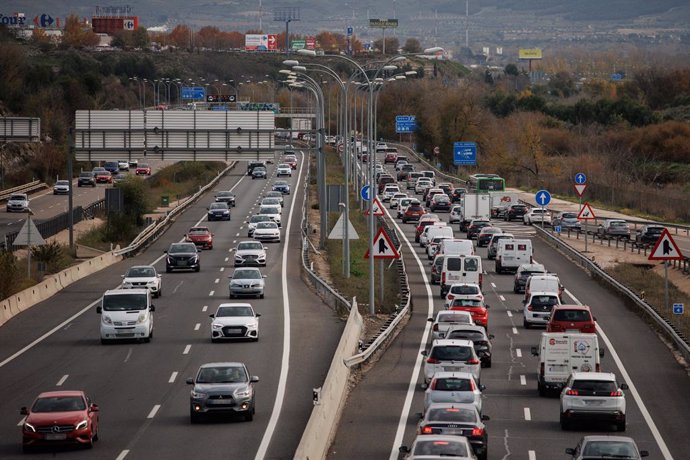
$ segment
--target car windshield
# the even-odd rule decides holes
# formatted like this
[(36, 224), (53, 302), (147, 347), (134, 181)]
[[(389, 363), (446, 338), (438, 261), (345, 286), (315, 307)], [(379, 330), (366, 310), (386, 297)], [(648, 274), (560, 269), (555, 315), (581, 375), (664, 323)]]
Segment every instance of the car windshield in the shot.
[(445, 338), (452, 339), (457, 339), (478, 340), (484, 340), (484, 334), (478, 331), (474, 331), (456, 330), (458, 331), (453, 331)]
[(453, 377), (451, 378), (444, 378), (436, 379), (435, 382), (434, 390), (443, 391), (473, 391), (472, 385), (470, 379), (462, 378), (457, 378)]
[(180, 243), (178, 244), (172, 244), (169, 249), (168, 252), (169, 254), (180, 253), (196, 253), (197, 251), (196, 246), (193, 244), (188, 244)]
[(201, 384), (224, 383), (236, 383), (247, 382), (248, 378), (245, 369), (236, 365), (231, 367), (227, 366), (225, 367), (207, 367), (200, 369), (195, 383)]
[(480, 294), (478, 286), (466, 285), (452, 285), (449, 293), (455, 294), (462, 295), (471, 295)]
[(155, 270), (151, 267), (131, 267), (127, 272), (125, 276), (127, 278), (149, 277), (153, 277), (156, 275)]
[(270, 217), (265, 215), (253, 215), (250, 219), (250, 223), (256, 223), (270, 221)]
[(84, 177), (89, 178), (93, 176), (93, 173), (91, 172), (84, 172), (80, 174), (80, 177)]
[(191, 228), (188, 233), (191, 235), (206, 235), (210, 233), (208, 229), (209, 228)]
[(456, 442), (443, 440), (435, 440), (431, 441), (425, 440), (419, 440), (415, 445), (413, 456), (429, 456), (434, 457), (438, 456), (445, 457), (456, 457), (465, 458), (469, 456), (467, 446), (460, 442)]
[(574, 213), (563, 213), (562, 216), (562, 218), (567, 219), (577, 219), (577, 215)]
[(282, 200), (282, 193), (277, 191), (271, 191), (266, 194), (266, 197), (274, 197), (279, 199)]
[(258, 229), (276, 229), (278, 228), (276, 223), (272, 222), (259, 222), (256, 227)]
[(65, 180), (58, 180), (56, 183), (56, 185), (65, 186), (65, 185), (69, 185), (69, 181)]
[(279, 164), (279, 166), (277, 167), (285, 169), (290, 168), (290, 165), (286, 164)]
[(217, 196), (217, 197), (221, 198), (230, 197), (234, 197), (234, 194), (230, 192), (219, 192)]
[(104, 311), (122, 311), (145, 310), (147, 309), (147, 294), (131, 293), (127, 294), (109, 295), (104, 295), (102, 303), (102, 307)]
[(259, 271), (246, 269), (247, 270), (236, 270), (233, 275), (233, 279), (261, 279), (262, 277)]
[(542, 275), (546, 272), (542, 271), (522, 271), (520, 275), (521, 278), (525, 278), (526, 279), (533, 275)]
[(22, 195), (12, 195), (9, 199), (9, 200), (16, 201), (22, 201), (27, 199), (26, 196)]
[(464, 323), (471, 324), (472, 320), (471, 321), (471, 316), (463, 314), (464, 315), (452, 314), (446, 314), (442, 315), (439, 315), (438, 320), (439, 323)]
[(55, 397), (50, 397), (40, 398), (36, 400), (30, 412), (40, 413), (78, 411), (82, 411), (86, 409), (85, 400), (79, 396), (64, 396), (66, 397), (57, 396)]
[(434, 347), (431, 354), (431, 358), (442, 361), (467, 361), (473, 357), (472, 348), (464, 346), (447, 345), (449, 346), (438, 346)]
[(582, 455), (587, 457), (602, 458), (629, 458), (633, 459), (638, 458), (636, 450), (632, 443), (623, 441), (604, 440), (606, 441), (588, 441), (583, 448)]
[(263, 249), (263, 247), (262, 243), (258, 242), (243, 242), (238, 245), (237, 249), (238, 251), (243, 250), (259, 250)]
[(276, 181), (274, 184), (274, 186), (286, 186), (288, 185), (287, 182), (283, 181)]
[(225, 203), (219, 202), (221, 203), (212, 203), (210, 206), (210, 210), (224, 210), (229, 209), (227, 204)]
[(432, 421), (454, 422), (475, 423), (477, 420), (475, 411), (457, 408), (441, 408), (437, 409), (431, 408), (427, 416), (427, 420)]
[(647, 230), (648, 233), (655, 233), (653, 234), (659, 233), (659, 234), (663, 232), (664, 228), (665, 227), (648, 227)]
[(614, 222), (610, 222), (610, 226), (613, 227), (619, 227), (626, 226), (627, 224), (626, 222), (620, 221), (612, 221)]
[(270, 206), (261, 206), (259, 212), (262, 214), (279, 214), (280, 212), (279, 208), (278, 207)]
[(254, 312), (250, 306), (224, 306), (219, 308), (215, 316), (216, 317), (254, 317)]
[(452, 305), (452, 307), (479, 307), (483, 306), (481, 300), (477, 299), (454, 299)]
[(270, 198), (265, 198), (262, 203), (263, 204), (273, 205), (280, 204), (280, 200), (278, 198), (272, 197), (268, 197)]
[(568, 310), (560, 309), (555, 312), (554, 316), (554, 320), (558, 321), (581, 322), (586, 321), (590, 321), (591, 318), (589, 312), (585, 310)]

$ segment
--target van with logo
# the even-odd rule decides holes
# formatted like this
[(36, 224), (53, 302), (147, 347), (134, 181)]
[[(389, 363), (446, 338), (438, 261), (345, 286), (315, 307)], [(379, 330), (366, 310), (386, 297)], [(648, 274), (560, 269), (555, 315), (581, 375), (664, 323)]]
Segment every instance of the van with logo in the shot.
[(101, 343), (105, 344), (117, 340), (140, 340), (148, 343), (153, 336), (153, 313), (155, 309), (151, 302), (151, 293), (149, 289), (119, 289), (109, 290), (104, 293), (101, 301), (101, 305), (97, 307), (97, 313), (101, 315), (100, 328)]
[(477, 255), (446, 255), (441, 272), (440, 293), (440, 297), (444, 298), (448, 292), (451, 285), (459, 283), (471, 283), (478, 284), (481, 289), (483, 278), (483, 270), (481, 257)]
[(541, 334), (541, 341), (539, 346), (532, 347), (531, 351), (534, 356), (538, 356), (539, 360), (537, 371), (538, 377), (537, 382), (539, 395), (544, 397), (549, 390), (561, 391), (572, 372), (600, 372), (600, 358), (604, 356), (604, 349), (599, 347), (597, 334), (569, 333), (550, 333), (546, 332)]
[(520, 265), (532, 262), (533, 251), (531, 239), (507, 239), (498, 241), (498, 248), (496, 253), (495, 266), (496, 273), (511, 272), (515, 272)]

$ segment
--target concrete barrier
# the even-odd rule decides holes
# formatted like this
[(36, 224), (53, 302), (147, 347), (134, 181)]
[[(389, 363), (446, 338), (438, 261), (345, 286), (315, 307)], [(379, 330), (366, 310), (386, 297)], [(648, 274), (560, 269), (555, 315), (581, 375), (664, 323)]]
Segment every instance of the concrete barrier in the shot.
[(316, 460), (325, 459), (330, 445), (335, 434), (342, 410), (346, 401), (350, 373), (350, 369), (344, 364), (344, 360), (354, 354), (357, 350), (363, 329), (363, 320), (358, 311), (356, 300), (353, 300), (352, 307), (344, 330), (337, 348), (334, 354), (329, 371), (321, 388), (319, 400), (315, 405), (294, 457), (298, 460)]

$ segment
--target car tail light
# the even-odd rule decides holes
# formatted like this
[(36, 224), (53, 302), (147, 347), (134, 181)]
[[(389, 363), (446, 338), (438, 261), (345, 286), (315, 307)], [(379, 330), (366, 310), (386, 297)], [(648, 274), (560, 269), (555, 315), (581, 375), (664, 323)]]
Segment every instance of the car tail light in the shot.
[(424, 426), (423, 428), (422, 426), (421, 433), (424, 434), (432, 434), (433, 432), (433, 428), (429, 426)]
[[(539, 375), (543, 376), (545, 372), (545, 365), (546, 364), (542, 363), (540, 365)], [(598, 372), (598, 369), (597, 370)]]
[(446, 280), (446, 272), (442, 272), (441, 279), (442, 284), (445, 284)]
[(578, 390), (574, 390), (570, 389), (566, 391), (566, 394), (570, 396), (578, 396), (579, 394)]
[(482, 428), (473, 428), (472, 431), (471, 436), (474, 437), (479, 437), (483, 436), (484, 432), (484, 429)]
[(480, 363), (481, 362), (477, 359), (469, 359), (471, 360), (467, 360), (466, 363), (467, 364), (475, 365)]
[(439, 362), (439, 360), (435, 358), (430, 357), (428, 358), (427, 359), (427, 363), (430, 364), (438, 364)]
[(469, 391), (475, 391), (476, 387), (473, 379), (470, 379), (470, 384), (471, 390)]
[(527, 310), (529, 311), (533, 311), (533, 308), (531, 304), (527, 306)]
[(622, 397), (623, 395), (621, 391), (619, 389), (618, 391), (614, 391), (610, 393), (610, 396), (615, 397)]
[(431, 390), (435, 390), (436, 388), (437, 382), (435, 378), (434, 380), (432, 380), (430, 387)]
[(449, 301), (453, 301), (455, 297), (453, 296), (455, 295), (450, 294), (447, 296), (447, 300)]

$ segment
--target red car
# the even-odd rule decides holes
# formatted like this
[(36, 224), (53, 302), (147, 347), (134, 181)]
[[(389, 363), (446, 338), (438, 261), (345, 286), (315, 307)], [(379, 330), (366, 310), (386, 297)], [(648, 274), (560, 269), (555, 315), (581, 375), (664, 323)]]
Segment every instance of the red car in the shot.
[(398, 154), (394, 152), (387, 152), (384, 159), (384, 163), (394, 163), (396, 162), (398, 158)]
[(412, 221), (419, 221), (421, 217), (426, 213), (425, 209), (420, 205), (410, 205), (405, 211), (402, 218), (402, 222), (405, 223)]
[(596, 333), (596, 320), (591, 313), (590, 307), (585, 305), (554, 305), (547, 326), (546, 332), (565, 332)]
[(112, 173), (106, 170), (100, 170), (96, 171), (96, 182), (99, 183), (112, 183), (113, 181)]
[(83, 391), (53, 391), (39, 394), (30, 409), (22, 407), (20, 413), (26, 416), (22, 425), (22, 447), (25, 453), (35, 447), (42, 446), (63, 445), (68, 444), (92, 447), (94, 442), (98, 440), (99, 424), (99, 409)]
[(185, 241), (189, 242), (193, 242), (197, 247), (201, 247), (209, 250), (213, 249), (213, 238), (214, 234), (209, 231), (208, 227), (192, 227), (185, 236)]
[(420, 237), (426, 226), (434, 224), (441, 221), (438, 217), (432, 218), (431, 217), (423, 219), (420, 218), (419, 222), (416, 228), (415, 237), (415, 242), (418, 243), (420, 242)]
[(460, 311), (466, 311), (470, 313), (475, 324), (482, 326), (488, 330), (488, 318), (489, 320), (488, 310), (489, 306), (484, 304), (483, 299), (477, 298), (455, 298), (448, 308), (449, 310)]
[(288, 155), (290, 156), (285, 156), (283, 162), (289, 165), (290, 165), (291, 169), (296, 170), (297, 166), (297, 160), (296, 156), (292, 155)]
[(151, 174), (151, 167), (147, 164), (143, 164), (143, 163), (138, 165), (135, 171), (136, 176), (137, 175), (145, 175), (150, 176)]

